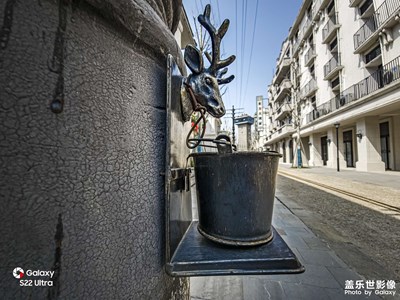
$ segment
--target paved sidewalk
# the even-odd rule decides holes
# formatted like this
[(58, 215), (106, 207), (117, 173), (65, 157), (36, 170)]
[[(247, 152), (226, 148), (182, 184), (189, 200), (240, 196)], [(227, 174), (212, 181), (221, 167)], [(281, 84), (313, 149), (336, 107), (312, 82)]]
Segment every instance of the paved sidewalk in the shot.
[[(282, 198), (275, 202), (273, 224), (282, 237), (305, 266), (306, 270), (303, 274), (252, 276), (231, 276), (197, 277), (191, 277), (191, 299), (227, 299), (231, 300), (240, 299), (346, 299), (381, 299), (374, 295), (374, 289), (371, 296), (362, 295), (350, 296), (345, 294), (345, 280), (363, 280), (360, 275), (352, 270), (323, 242), (296, 216), (281, 203), (286, 201), (278, 191), (277, 196)], [(364, 289), (360, 290), (364, 293)]]
[(357, 171), (353, 168), (349, 168), (341, 169), (339, 173), (335, 168), (322, 167), (296, 168), (292, 168), (291, 164), (280, 164), (278, 169), (286, 172), (290, 172), (296, 175), (305, 176), (317, 176), (321, 175), (328, 178), (335, 178), (339, 179), (348, 180), (355, 182), (374, 185), (375, 186), (385, 187), (398, 190), (400, 191), (400, 172), (396, 171), (374, 172), (363, 172)]
[[(339, 172), (335, 169), (324, 167), (299, 168), (293, 168), (287, 164), (279, 164), (279, 174), (283, 175), (288, 174), (302, 179), (309, 180), (316, 183), (325, 185), (345, 191), (363, 197), (395, 207), (400, 208), (400, 172), (389, 171), (387, 172), (360, 172), (353, 169), (346, 169)], [(387, 214), (389, 213), (393, 215), (394, 214), (386, 209), (378, 208), (380, 212)], [(400, 214), (395, 213), (395, 217), (400, 220)]]

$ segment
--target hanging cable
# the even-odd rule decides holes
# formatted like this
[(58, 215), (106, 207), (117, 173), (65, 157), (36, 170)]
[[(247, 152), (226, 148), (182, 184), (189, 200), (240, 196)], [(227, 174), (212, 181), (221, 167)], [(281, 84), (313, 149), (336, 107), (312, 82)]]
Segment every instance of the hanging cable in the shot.
[(256, 2), (255, 19), (254, 17), (253, 29), (252, 40), (251, 44), (250, 57), (248, 67), (247, 77), (246, 81), (245, 92), (244, 96), (246, 99), (248, 84), (249, 78), (252, 61), (253, 50), (255, 35), (257, 21), (257, 17), (258, 7), (259, 1), (257, 0)]

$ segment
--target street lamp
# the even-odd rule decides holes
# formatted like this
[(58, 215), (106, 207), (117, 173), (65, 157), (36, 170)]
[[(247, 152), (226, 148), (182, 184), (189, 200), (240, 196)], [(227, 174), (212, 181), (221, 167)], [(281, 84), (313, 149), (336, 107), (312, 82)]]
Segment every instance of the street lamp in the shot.
[(337, 169), (338, 173), (340, 171), (339, 162), (339, 138), (338, 131), (340, 124), (341, 123), (338, 122), (334, 123), (334, 125), (336, 129), (336, 138), (337, 154)]

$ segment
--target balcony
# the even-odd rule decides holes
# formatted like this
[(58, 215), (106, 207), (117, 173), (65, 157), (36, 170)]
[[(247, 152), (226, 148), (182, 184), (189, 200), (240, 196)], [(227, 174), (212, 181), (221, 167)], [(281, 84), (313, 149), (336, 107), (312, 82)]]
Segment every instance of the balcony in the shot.
[(276, 111), (276, 115), (275, 119), (278, 120), (280, 120), (284, 119), (287, 115), (291, 113), (291, 109), (290, 104), (285, 101)]
[(336, 98), (337, 97), (335, 97), (330, 100), (320, 105), (306, 115), (306, 119), (307, 123), (311, 122), (319, 118), (332, 112), (333, 111), (332, 107), (332, 103), (334, 103)]
[(312, 96), (318, 89), (316, 81), (313, 77), (301, 90), (300, 94), (300, 98), (303, 99)]
[(293, 126), (293, 124), (285, 122), (285, 123), (278, 128), (272, 137), (273, 139), (278, 138), (282, 138), (287, 136), (295, 132), (295, 130)]
[(322, 14), (322, 11), (321, 6), (322, 0), (315, 0), (314, 3), (312, 10), (312, 20), (314, 21), (318, 21), (320, 18)]
[(287, 74), (290, 69), (291, 59), (287, 57), (284, 57), (278, 64), (276, 73), (274, 83), (278, 84), (285, 78)]
[(312, 64), (316, 56), (316, 52), (315, 47), (313, 44), (306, 53), (305, 56), (305, 66), (308, 67)]
[(268, 130), (271, 134), (274, 130), (274, 126), (272, 123), (268, 125)]
[(313, 122), (319, 118), (337, 110), (367, 96), (372, 93), (389, 85), (396, 81), (400, 81), (400, 56), (399, 56), (370, 75), (342, 92), (328, 101), (318, 106), (312, 111), (306, 115), (306, 119), (307, 123)]
[(375, 13), (377, 25), (378, 28), (382, 26), (392, 27), (396, 22), (395, 17), (398, 12), (399, 12), (400, 6), (400, 1), (398, 0), (386, 0), (376, 9)]
[(322, 43), (326, 44), (330, 42), (333, 38), (335, 35), (337, 30), (340, 26), (338, 22), (338, 19), (337, 14), (333, 14), (332, 17), (330, 17), (325, 26), (324, 26), (322, 30), (322, 34), (323, 38)]
[(284, 98), (285, 96), (290, 95), (292, 84), (290, 80), (288, 79), (284, 79), (281, 83), (279, 87), (277, 89), (277, 94), (275, 100), (277, 102), (278, 102)]
[(375, 15), (372, 15), (371, 17), (367, 19), (363, 26), (353, 35), (355, 54), (361, 53), (362, 52), (369, 48), (371, 45), (375, 43), (378, 38), (378, 34), (373, 34), (378, 32), (377, 31), (377, 25), (375, 17)]
[(358, 7), (359, 5), (363, 0), (350, 0), (349, 8), (350, 7)]
[(324, 7), (327, 7), (330, 2), (330, 0), (316, 0), (316, 4), (314, 5), (317, 5), (319, 1), (319, 9), (317, 10), (322, 10), (326, 8)]
[(340, 54), (336, 54), (329, 60), (327, 64), (324, 65), (324, 80), (330, 80), (334, 78), (339, 72), (342, 68), (343, 70), (343, 66), (341, 66), (340, 58)]
[(380, 45), (379, 45), (365, 55), (364, 59), (365, 65), (365, 67), (369, 68), (373, 67), (377, 67), (382, 64), (382, 55)]
[(306, 15), (305, 18), (306, 18), (305, 22), (303, 26), (303, 35), (302, 33), (303, 39), (307, 39), (309, 35), (312, 31), (313, 26), (312, 17), (311, 15)]
[(364, 19), (371, 17), (374, 13), (374, 9), (373, 0), (367, 0), (364, 4), (360, 6), (360, 17)]
[(378, 33), (383, 27), (390, 28), (396, 24), (396, 15), (400, 9), (400, 1), (396, 0), (386, 0), (376, 9), (375, 13), (370, 16), (366, 21), (364, 25), (354, 34), (354, 53), (357, 54), (362, 53), (375, 43), (378, 39)]
[(300, 48), (300, 47), (303, 43), (302, 39), (299, 37), (293, 44), (292, 50), (293, 52), (293, 57), (296, 57), (298, 53), (298, 51)]

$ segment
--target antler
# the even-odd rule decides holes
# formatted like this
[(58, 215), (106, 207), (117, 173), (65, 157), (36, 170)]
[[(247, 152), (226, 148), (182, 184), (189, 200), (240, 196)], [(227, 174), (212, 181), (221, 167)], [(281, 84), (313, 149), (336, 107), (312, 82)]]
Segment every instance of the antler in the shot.
[(211, 24), (210, 18), (211, 6), (207, 4), (204, 11), (203, 15), (199, 15), (198, 20), (203, 27), (207, 30), (210, 35), (212, 42), (212, 49), (213, 53), (211, 58), (209, 53), (205, 53), (207, 57), (211, 64), (208, 70), (214, 74), (215, 74), (218, 79), (218, 83), (221, 84), (228, 83), (234, 79), (234, 75), (224, 79), (220, 77), (228, 71), (225, 69), (219, 72), (217, 71), (231, 64), (235, 59), (235, 55), (232, 55), (226, 59), (222, 60), (220, 58), (220, 47), (221, 41), (228, 29), (229, 25), (229, 20), (226, 18), (218, 30)]

